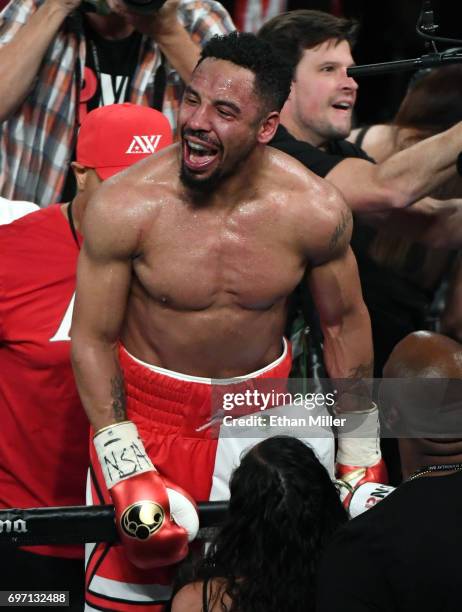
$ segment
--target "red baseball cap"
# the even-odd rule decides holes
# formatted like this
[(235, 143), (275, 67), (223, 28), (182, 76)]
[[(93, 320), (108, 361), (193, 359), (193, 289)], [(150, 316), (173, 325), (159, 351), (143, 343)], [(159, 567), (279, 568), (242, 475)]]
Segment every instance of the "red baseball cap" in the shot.
[(173, 142), (172, 130), (168, 120), (162, 113), (149, 107), (128, 103), (103, 106), (92, 111), (83, 120), (78, 134), (76, 156), (76, 161), (86, 167), (93, 168), (101, 179), (105, 180), (129, 166), (159, 151)]

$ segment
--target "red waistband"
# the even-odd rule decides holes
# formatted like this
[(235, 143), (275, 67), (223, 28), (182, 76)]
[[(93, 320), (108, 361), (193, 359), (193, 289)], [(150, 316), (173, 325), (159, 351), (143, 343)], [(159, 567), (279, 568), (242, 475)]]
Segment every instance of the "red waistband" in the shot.
[(284, 354), (272, 364), (248, 377), (241, 377), (237, 379), (202, 382), (208, 379), (197, 379), (159, 368), (152, 370), (152, 366), (144, 365), (135, 359), (121, 346), (119, 350), (120, 363), (123, 370), (127, 400), (127, 416), (144, 429), (161, 428), (166, 433), (176, 431), (186, 436), (197, 437), (209, 437), (209, 432), (203, 427), (223, 411), (223, 395), (229, 393), (233, 394), (273, 389), (282, 390), (288, 377), (291, 366), (291, 348), (288, 342)]

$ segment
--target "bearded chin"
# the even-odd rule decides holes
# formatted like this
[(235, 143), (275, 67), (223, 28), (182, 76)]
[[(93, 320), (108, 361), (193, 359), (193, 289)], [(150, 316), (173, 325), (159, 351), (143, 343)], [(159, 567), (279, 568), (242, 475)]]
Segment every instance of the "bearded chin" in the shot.
[(241, 146), (239, 158), (229, 168), (217, 167), (209, 177), (203, 179), (198, 177), (188, 169), (183, 160), (181, 161), (180, 172), (180, 179), (183, 185), (191, 191), (201, 195), (205, 195), (213, 193), (227, 178), (234, 176), (240, 173), (248, 159), (250, 155), (255, 149), (255, 141), (246, 146)]
[(209, 176), (203, 179), (197, 177), (193, 172), (192, 174), (183, 162), (180, 168), (180, 179), (183, 185), (190, 190), (199, 194), (209, 194), (216, 190), (224, 177), (219, 167)]

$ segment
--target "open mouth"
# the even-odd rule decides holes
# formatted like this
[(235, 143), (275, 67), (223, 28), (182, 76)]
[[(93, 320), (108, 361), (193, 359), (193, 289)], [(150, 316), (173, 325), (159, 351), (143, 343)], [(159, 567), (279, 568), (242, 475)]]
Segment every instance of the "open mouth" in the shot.
[(184, 138), (183, 143), (183, 159), (184, 163), (189, 170), (197, 173), (206, 171), (216, 163), (219, 157), (219, 149), (213, 146), (209, 143), (194, 141), (188, 138)]
[(331, 105), (337, 110), (345, 111), (349, 111), (351, 110), (353, 105), (351, 103), (345, 102), (338, 102)]

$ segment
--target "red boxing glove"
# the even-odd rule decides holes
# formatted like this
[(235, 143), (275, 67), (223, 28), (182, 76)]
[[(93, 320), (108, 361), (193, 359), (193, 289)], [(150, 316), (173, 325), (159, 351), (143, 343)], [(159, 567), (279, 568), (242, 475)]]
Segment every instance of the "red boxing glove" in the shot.
[(383, 483), (384, 484), (388, 483), (388, 474), (385, 462), (381, 457), (380, 460), (374, 465), (367, 467), (346, 465), (337, 463), (336, 468), (336, 477), (350, 483), (355, 488), (367, 482)]
[(341, 497), (345, 507), (349, 509), (352, 495), (360, 486), (366, 483), (380, 483), (385, 485), (388, 481), (388, 475), (386, 466), (381, 456), (380, 445), (380, 430), (379, 415), (377, 406), (374, 402), (369, 410), (361, 411), (342, 412), (341, 415), (348, 425), (338, 429), (338, 446), (336, 470), (336, 477), (346, 485), (340, 489)]
[(188, 554), (188, 533), (184, 528), (177, 525), (172, 519), (167, 491), (161, 477), (154, 471), (148, 471), (121, 481), (110, 489), (110, 493), (114, 502), (117, 528), (128, 559), (139, 568), (147, 569), (176, 564)]
[(134, 423), (128, 421), (104, 428), (94, 436), (94, 442), (107, 487), (114, 502), (117, 528), (128, 559), (136, 566), (143, 569), (148, 569), (175, 564), (184, 558), (188, 551), (188, 544), (197, 534), (199, 522), (195, 503), (182, 489), (164, 480), (157, 472), (149, 459)]
[(356, 514), (351, 514), (350, 509), (351, 501), (354, 494), (363, 484), (370, 483), (377, 483), (385, 486), (388, 481), (388, 472), (384, 461), (381, 458), (375, 465), (368, 467), (354, 466), (339, 464), (336, 465), (336, 475), (338, 479), (338, 484), (344, 484), (345, 488), (340, 487), (340, 494), (344, 507), (349, 511), (351, 516), (355, 516), (362, 512), (356, 512)]
[(341, 500), (345, 508), (348, 512), (351, 518), (353, 518), (371, 508), (396, 489), (388, 485), (375, 482), (366, 482), (359, 484), (356, 488), (352, 488), (349, 483), (343, 480), (337, 480), (336, 483), (338, 487)]

